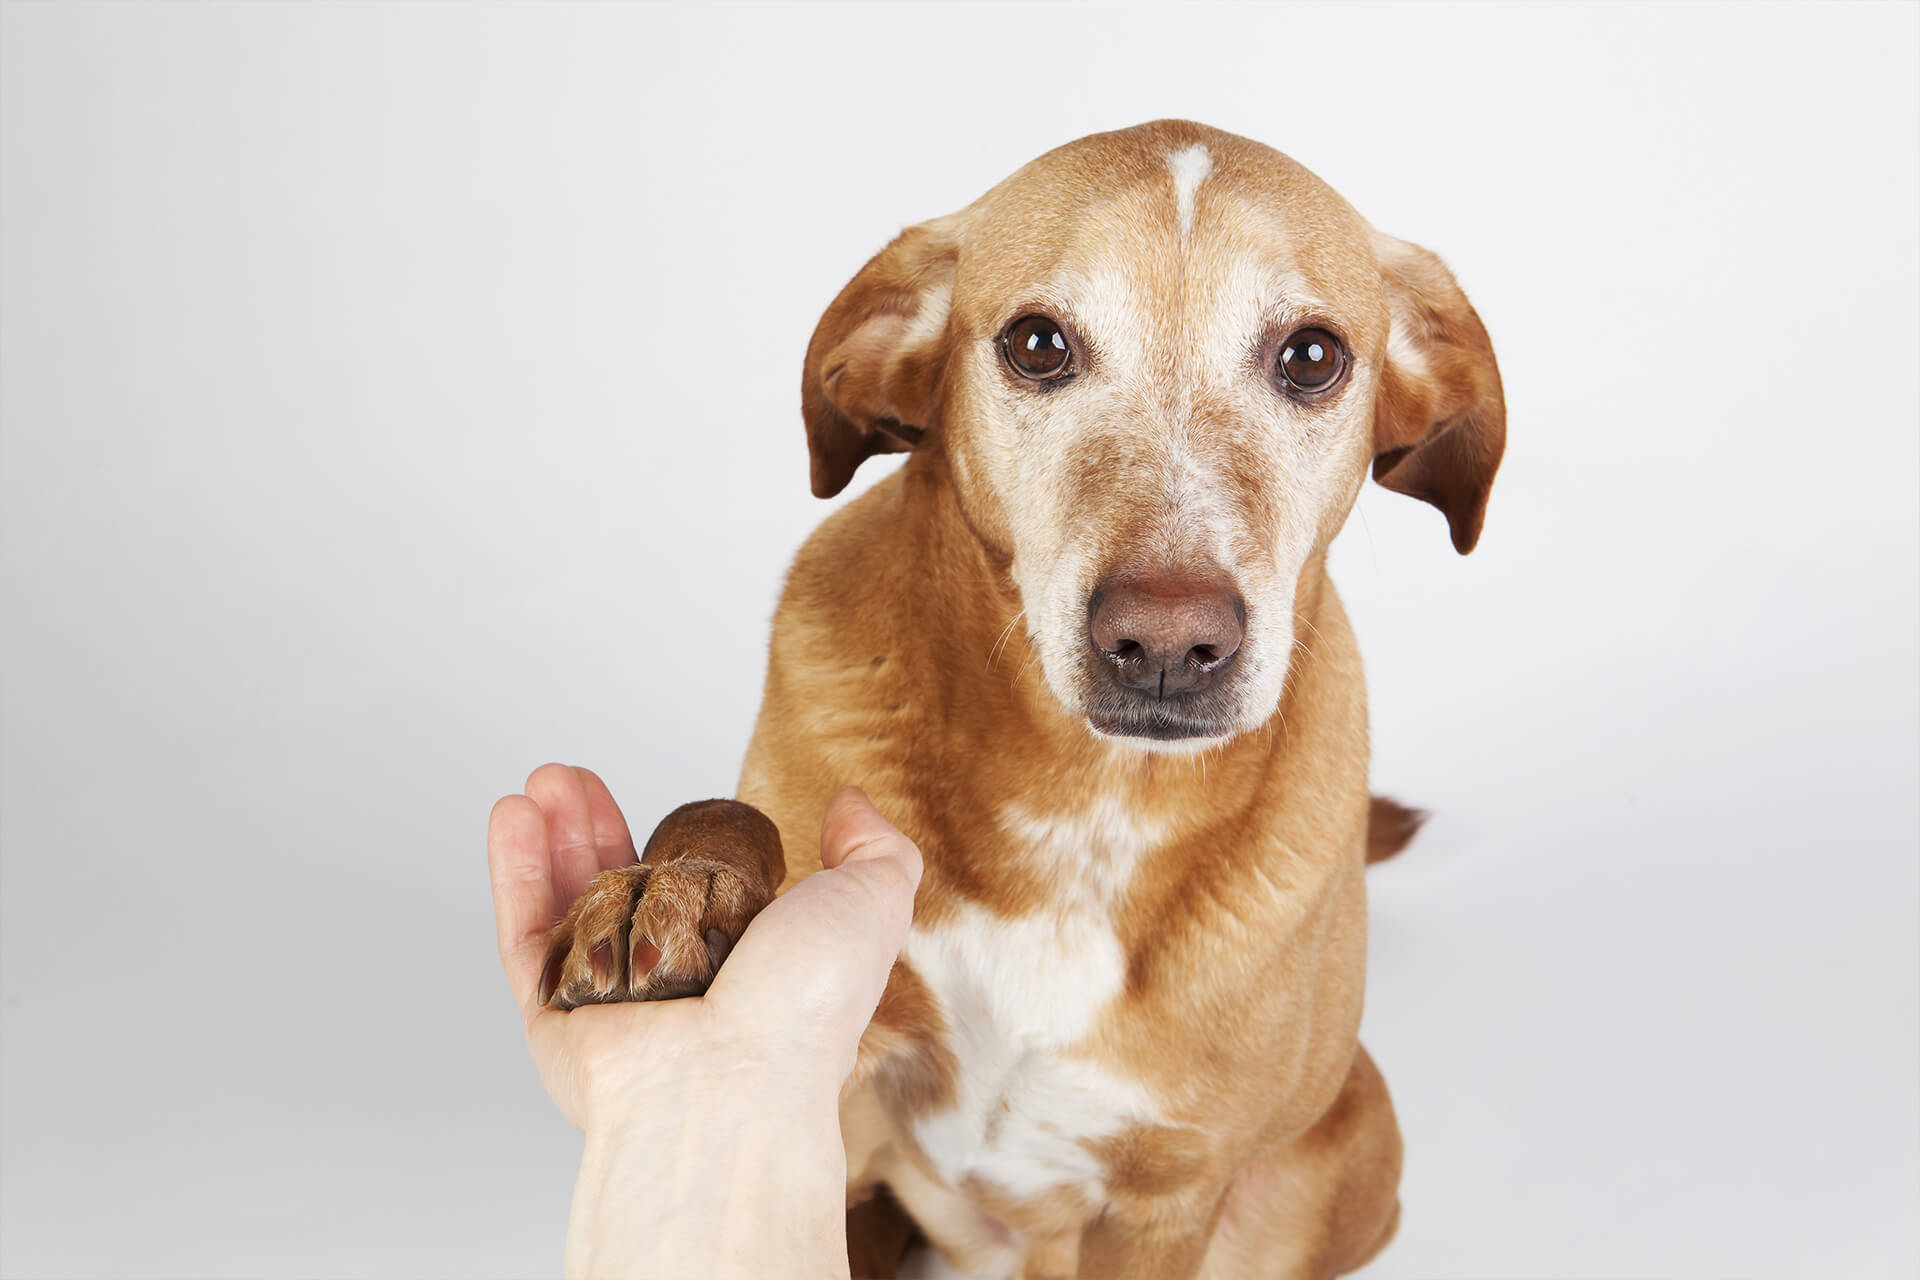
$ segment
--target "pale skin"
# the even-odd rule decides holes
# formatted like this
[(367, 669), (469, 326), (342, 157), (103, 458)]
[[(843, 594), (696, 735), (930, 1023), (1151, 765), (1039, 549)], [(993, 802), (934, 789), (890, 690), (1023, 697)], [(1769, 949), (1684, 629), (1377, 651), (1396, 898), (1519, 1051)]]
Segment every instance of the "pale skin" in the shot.
[(498, 801), (489, 821), (488, 852), (501, 962), (521, 1013), (530, 1052), (554, 1103), (587, 1137), (566, 1235), (568, 1276), (720, 1275), (846, 1276), (845, 1160), (838, 1120), (838, 1096), (907, 931), (922, 866), (920, 851), (852, 787), (834, 796), (825, 813), (819, 871), (756, 915), (703, 997), (648, 1003), (598, 1004), (561, 1013), (536, 1001), (549, 928), (596, 873), (636, 862), (633, 834), (603, 781), (587, 769), (550, 763), (529, 776), (525, 792)]

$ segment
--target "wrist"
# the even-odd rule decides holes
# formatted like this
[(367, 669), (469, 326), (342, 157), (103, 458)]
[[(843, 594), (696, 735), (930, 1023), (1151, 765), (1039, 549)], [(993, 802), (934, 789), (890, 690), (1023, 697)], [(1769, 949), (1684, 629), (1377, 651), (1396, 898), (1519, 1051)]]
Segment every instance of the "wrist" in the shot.
[(845, 1157), (838, 1126), (837, 1098), (814, 1079), (734, 1064), (701, 1077), (667, 1080), (603, 1100), (590, 1114), (585, 1149), (569, 1222), (567, 1266), (568, 1275), (845, 1275), (844, 1221)]
[(582, 1129), (589, 1140), (611, 1141), (658, 1130), (665, 1116), (698, 1115), (712, 1120), (781, 1116), (790, 1124), (804, 1119), (837, 1130), (839, 1093), (844, 1081), (818, 1054), (794, 1051), (779, 1056), (758, 1044), (731, 1044), (716, 1036), (694, 1052), (650, 1058), (637, 1070), (591, 1083), (585, 1091)]

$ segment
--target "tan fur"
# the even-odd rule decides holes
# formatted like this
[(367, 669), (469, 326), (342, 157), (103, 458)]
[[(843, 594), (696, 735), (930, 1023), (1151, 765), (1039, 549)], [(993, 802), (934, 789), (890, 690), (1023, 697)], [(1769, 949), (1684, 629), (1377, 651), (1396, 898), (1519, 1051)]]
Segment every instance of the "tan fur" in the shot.
[[(1376, 232), (1311, 173), (1261, 145), (1177, 120), (1084, 139), (1033, 162), (964, 211), (908, 231), (867, 265), (825, 312), (808, 351), (802, 395), (817, 494), (835, 494), (872, 453), (913, 450), (904, 467), (824, 522), (795, 560), (775, 621), (764, 696), (738, 795), (772, 819), (785, 846), (787, 885), (817, 870), (822, 811), (837, 788), (858, 783), (926, 856), (913, 927), (842, 1098), (859, 1274), (887, 1275), (908, 1238), (923, 1238), (969, 1272), (1031, 1276), (1330, 1277), (1372, 1257), (1398, 1222), (1399, 1139), (1385, 1085), (1357, 1041), (1365, 973), (1365, 862), (1403, 846), (1421, 816), (1368, 795), (1367, 709), (1359, 653), (1323, 561), (1370, 465), (1382, 482), (1441, 507), (1463, 552), (1477, 539), (1505, 434), (1498, 373), (1480, 323), (1437, 258)], [(1172, 744), (1093, 731), (1103, 673), (1085, 638), (1089, 593), (1119, 570), (1225, 576), (1245, 597), (1247, 627), (1236, 676), (1204, 733)], [(1016, 317), (1036, 310), (1070, 324), (1078, 375), (1071, 388), (1041, 392), (1007, 370), (995, 338)], [(1277, 340), (1307, 323), (1337, 332), (1353, 357), (1347, 381), (1321, 402), (1280, 395), (1268, 374)]]

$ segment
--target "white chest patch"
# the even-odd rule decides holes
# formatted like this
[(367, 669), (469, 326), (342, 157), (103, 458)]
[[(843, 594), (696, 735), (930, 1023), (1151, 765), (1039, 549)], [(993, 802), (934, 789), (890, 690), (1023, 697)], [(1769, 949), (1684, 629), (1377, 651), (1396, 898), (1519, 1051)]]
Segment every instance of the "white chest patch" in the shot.
[(913, 1136), (949, 1186), (975, 1176), (1019, 1197), (1070, 1185), (1096, 1204), (1104, 1199), (1100, 1163), (1084, 1144), (1157, 1116), (1147, 1090), (1077, 1051), (1100, 1015), (1124, 986), (1127, 960), (1109, 922), (1111, 909), (1157, 835), (1114, 807), (1098, 804), (1083, 814), (1041, 818), (1013, 808), (1001, 816), (1016, 857), (1055, 882), (1046, 908), (1012, 919), (968, 904), (937, 927), (911, 930), (904, 955), (942, 1007), (958, 1068), (953, 1105), (918, 1120)]

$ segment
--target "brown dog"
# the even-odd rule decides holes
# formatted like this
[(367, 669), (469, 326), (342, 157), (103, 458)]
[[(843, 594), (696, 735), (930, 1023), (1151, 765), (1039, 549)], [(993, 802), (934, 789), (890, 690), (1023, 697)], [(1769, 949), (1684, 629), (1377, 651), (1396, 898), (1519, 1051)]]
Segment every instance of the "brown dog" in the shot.
[[(1429, 252), (1378, 233), (1316, 177), (1270, 148), (1186, 122), (1161, 122), (1077, 141), (1031, 163), (963, 211), (908, 230), (865, 266), (826, 311), (808, 349), (802, 395), (816, 495), (837, 494), (868, 455), (912, 449), (906, 466), (825, 522), (796, 559), (775, 623), (765, 697), (735, 802), (687, 806), (661, 824), (639, 868), (604, 874), (557, 928), (543, 993), (562, 1005), (696, 992), (775, 887), (813, 872), (826, 799), (854, 781), (921, 847), (927, 864), (912, 929), (843, 1096), (857, 1271), (930, 1275), (1319, 1277), (1350, 1271), (1383, 1247), (1397, 1223), (1400, 1140), (1383, 1080), (1356, 1040), (1362, 1001), (1369, 822), (1367, 713), (1357, 648), (1323, 563), (1366, 475), (1442, 509), (1459, 552), (1473, 548), (1505, 439), (1502, 387), (1486, 332), (1444, 266)], [(1372, 855), (1398, 848), (1414, 825), (1406, 811), (1375, 801)]]

